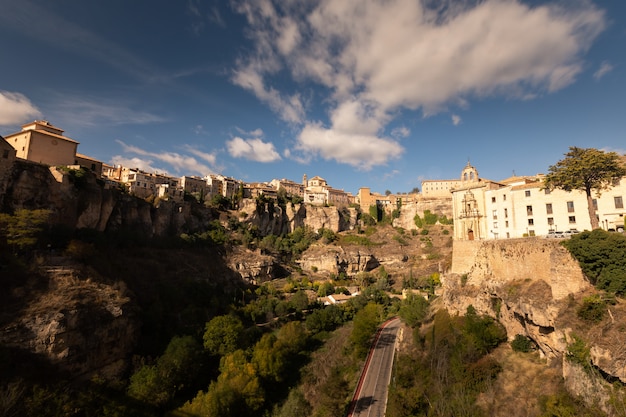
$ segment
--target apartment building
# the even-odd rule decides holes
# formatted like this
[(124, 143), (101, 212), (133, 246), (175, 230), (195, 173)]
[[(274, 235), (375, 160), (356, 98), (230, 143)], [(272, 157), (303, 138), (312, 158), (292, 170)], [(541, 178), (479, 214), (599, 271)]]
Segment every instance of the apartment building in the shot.
[[(514, 238), (533, 236), (545, 236), (554, 231), (576, 231), (591, 230), (591, 225), (586, 194), (581, 191), (573, 191), (569, 192), (557, 189), (553, 190), (544, 189), (544, 175), (520, 177), (512, 177), (498, 182), (480, 178), (475, 168), (468, 164), (464, 170), (458, 187), (452, 190), (454, 221), (454, 238), (458, 240), (472, 240)], [(597, 195), (593, 195), (593, 208), (601, 227), (606, 230), (624, 230), (624, 198), (626, 194), (626, 177), (615, 183), (613, 187)], [(471, 173), (473, 178), (463, 175)]]

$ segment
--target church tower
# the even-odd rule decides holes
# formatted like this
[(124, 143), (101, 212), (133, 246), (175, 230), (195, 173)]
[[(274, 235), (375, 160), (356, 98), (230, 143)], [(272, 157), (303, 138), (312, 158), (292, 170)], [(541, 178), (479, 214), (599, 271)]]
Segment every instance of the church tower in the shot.
[(470, 164), (469, 159), (461, 174), (461, 181), (464, 183), (478, 182), (478, 173), (476, 168)]

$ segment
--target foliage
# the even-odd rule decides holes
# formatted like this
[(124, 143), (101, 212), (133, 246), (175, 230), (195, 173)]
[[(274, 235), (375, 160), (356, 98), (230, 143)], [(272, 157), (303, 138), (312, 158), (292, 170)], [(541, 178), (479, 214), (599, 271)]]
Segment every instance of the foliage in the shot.
[(577, 364), (581, 367), (588, 372), (592, 371), (592, 366), (591, 362), (590, 349), (584, 340), (578, 336), (574, 334), (572, 334), (573, 341), (567, 346), (566, 359), (572, 363)]
[(312, 333), (318, 333), (324, 331), (331, 331), (335, 329), (344, 322), (344, 314), (342, 308), (336, 305), (331, 305), (315, 310), (306, 317), (305, 324), (308, 331)]
[(415, 328), (424, 320), (428, 312), (429, 304), (427, 300), (423, 297), (409, 292), (406, 297), (402, 302), (398, 313), (402, 320), (408, 325)]
[(583, 302), (581, 306), (577, 309), (577, 316), (583, 320), (594, 323), (598, 323), (602, 321), (606, 313), (607, 307), (607, 303), (597, 294), (596, 294), (583, 298)]
[(511, 347), (514, 351), (527, 353), (531, 351), (533, 347), (532, 341), (526, 336), (519, 334), (517, 334), (514, 339), (511, 343)]
[(573, 236), (562, 243), (578, 261), (586, 277), (599, 289), (605, 290), (618, 295), (626, 295), (626, 236), (597, 229), (590, 232), (586, 231)]
[(437, 223), (438, 218), (437, 214), (433, 213), (432, 214), (430, 210), (424, 210), (423, 214), (424, 216), (424, 223), (427, 225), (433, 225)]
[(31, 248), (37, 244), (39, 236), (51, 213), (50, 210), (40, 209), (35, 210), (19, 209), (12, 215), (4, 213), (0, 213), (0, 230), (2, 230), (7, 244), (21, 250), (25, 250)]
[(431, 416), (481, 416), (486, 415), (476, 403), (479, 393), (488, 391), (501, 370), (501, 365), (486, 354), (505, 339), (504, 329), (490, 318), (478, 316), (473, 308), (469, 308), (465, 317), (452, 317), (444, 310), (438, 311), (426, 334), (420, 335), (415, 328), (417, 348), (398, 354), (395, 371), (390, 387), (386, 417)]
[(373, 302), (369, 302), (365, 307), (356, 313), (353, 322), (353, 329), (350, 338), (354, 353), (357, 357), (364, 358), (369, 350), (370, 343), (377, 329), (380, 322), (381, 311), (381, 307)]
[(556, 188), (568, 191), (577, 190), (586, 192), (592, 229), (597, 229), (599, 225), (593, 207), (591, 195), (592, 191), (598, 193), (611, 187), (615, 181), (626, 175), (626, 169), (620, 159), (619, 155), (615, 152), (606, 152), (592, 148), (586, 148), (570, 147), (564, 158), (548, 168), (548, 173), (545, 178), (545, 187), (549, 189)]
[(381, 220), (382, 218), (381, 210), (379, 206), (377, 205), (371, 205), (369, 208), (369, 215), (377, 222)]
[(210, 417), (250, 417), (258, 415), (258, 410), (263, 406), (265, 394), (254, 366), (250, 363), (242, 350), (238, 350), (222, 358), (220, 365), (220, 374), (216, 381), (211, 383), (206, 392), (201, 391), (194, 399), (186, 403), (171, 415), (180, 416), (198, 415)]
[(378, 244), (372, 242), (368, 237), (356, 235), (348, 234), (346, 235), (342, 235), (339, 240), (340, 244), (345, 245), (351, 245), (370, 246), (374, 246)]
[(210, 320), (206, 325), (203, 337), (204, 347), (211, 355), (216, 355), (223, 356), (233, 352), (239, 348), (241, 340), (240, 336), (244, 328), (240, 319), (232, 315), (217, 316)]
[(423, 220), (422, 219), (419, 215), (420, 214), (416, 214), (413, 219), (415, 224), (418, 228), (422, 228), (424, 224)]
[(279, 407), (275, 407), (272, 415), (275, 417), (308, 417), (311, 415), (312, 407), (310, 403), (309, 403), (300, 389), (295, 388), (291, 390), (285, 402)]
[(174, 395), (184, 387), (190, 384), (198, 373), (201, 354), (201, 348), (198, 342), (191, 336), (175, 337), (169, 343), (165, 352), (157, 361), (155, 365), (144, 365), (131, 377), (128, 392), (129, 396), (145, 403), (157, 406), (162, 406), (168, 403)]
[(231, 205), (231, 201), (227, 198), (220, 194), (216, 194), (211, 198), (210, 202), (210, 206), (222, 210), (226, 210), (230, 209)]

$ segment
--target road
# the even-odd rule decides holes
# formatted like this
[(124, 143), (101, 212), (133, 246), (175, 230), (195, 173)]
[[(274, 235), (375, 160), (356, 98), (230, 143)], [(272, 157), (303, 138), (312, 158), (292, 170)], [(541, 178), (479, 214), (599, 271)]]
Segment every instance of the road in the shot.
[(349, 417), (382, 417), (385, 415), (389, 382), (390, 382), (395, 351), (396, 339), (400, 326), (400, 320), (396, 318), (384, 323), (379, 330), (369, 354), (356, 390), (348, 416)]

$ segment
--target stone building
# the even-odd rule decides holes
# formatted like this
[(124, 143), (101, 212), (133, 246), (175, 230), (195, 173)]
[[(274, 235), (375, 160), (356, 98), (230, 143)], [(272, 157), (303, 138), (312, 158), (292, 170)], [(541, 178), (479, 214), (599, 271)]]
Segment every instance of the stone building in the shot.
[(75, 165), (76, 152), (79, 142), (63, 135), (64, 131), (59, 128), (54, 126), (47, 121), (42, 120), (22, 125), (22, 131), (8, 135), (5, 139), (16, 151), (16, 157), (35, 162), (53, 166), (64, 165)]

